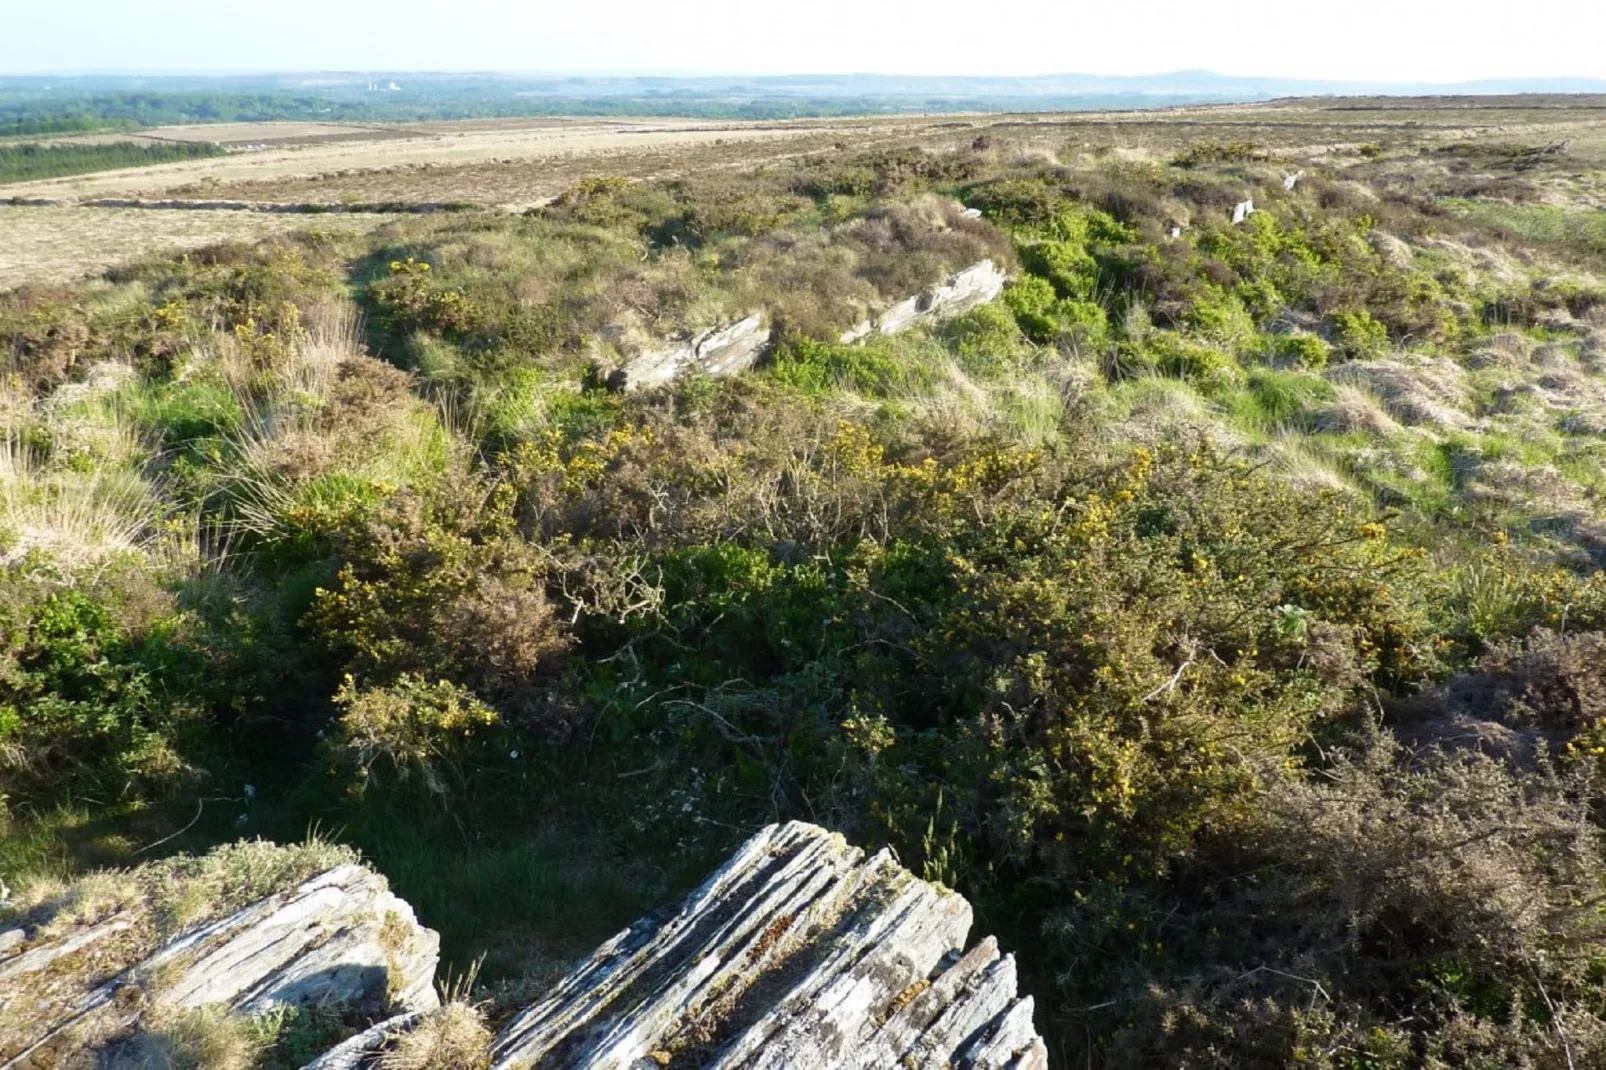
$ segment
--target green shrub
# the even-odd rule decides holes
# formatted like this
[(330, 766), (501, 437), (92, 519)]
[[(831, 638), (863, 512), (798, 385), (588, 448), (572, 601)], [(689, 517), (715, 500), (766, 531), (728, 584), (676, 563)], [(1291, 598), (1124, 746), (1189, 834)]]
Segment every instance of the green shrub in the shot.
[(180, 783), (191, 771), (187, 757), (199, 743), (213, 713), (204, 700), (205, 658), (187, 645), (185, 621), (155, 598), (154, 619), (142, 621), (139, 633), (129, 626), (130, 609), (117, 603), (128, 596), (151, 601), (156, 594), (132, 576), (126, 596), (109, 584), (97, 592), (78, 589), (43, 563), (26, 559), (0, 573), (0, 636), (5, 637), (0, 665), (0, 753), (6, 791), (21, 798), (46, 797), (63, 787), (113, 783), (127, 793), (159, 792)]
[(986, 304), (940, 325), (936, 333), (952, 349), (959, 363), (968, 373), (988, 376), (996, 375), (1019, 361), (1024, 354), (1021, 331), (1009, 308), (996, 304)]
[(1233, 357), (1213, 345), (1169, 331), (1152, 332), (1141, 346), (1126, 345), (1134, 354), (1128, 367), (1150, 367), (1164, 375), (1206, 385), (1227, 385), (1238, 379), (1242, 373)]
[(1375, 358), (1386, 353), (1390, 341), (1387, 328), (1373, 317), (1369, 311), (1363, 309), (1356, 311), (1339, 311), (1332, 314), (1336, 347), (1345, 358), (1354, 360)]
[(1236, 295), (1218, 291), (1206, 293), (1195, 300), (1183, 317), (1186, 326), (1201, 337), (1217, 344), (1234, 345), (1242, 343), (1255, 334), (1255, 322)]
[(1318, 335), (1302, 332), (1295, 332), (1276, 337), (1272, 344), (1273, 360), (1279, 365), (1311, 371), (1320, 371), (1327, 365), (1332, 347)]
[(332, 583), (317, 590), (305, 622), (324, 645), (340, 657), (347, 670), (366, 680), (384, 682), (406, 672), (453, 680), (532, 718), (545, 708), (541, 678), (560, 664), (569, 642), (544, 589), (548, 563), (537, 549), (512, 535), (511, 500), (504, 494), (488, 502), (466, 487), (458, 497), (399, 496), (385, 510), (357, 515), (343, 534), (343, 562)]

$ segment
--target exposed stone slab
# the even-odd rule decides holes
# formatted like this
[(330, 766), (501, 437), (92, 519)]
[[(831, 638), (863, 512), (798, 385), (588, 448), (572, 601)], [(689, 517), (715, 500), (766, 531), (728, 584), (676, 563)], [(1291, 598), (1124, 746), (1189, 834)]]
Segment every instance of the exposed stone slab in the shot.
[(842, 335), (840, 340), (844, 343), (858, 342), (874, 334), (895, 335), (920, 325), (956, 317), (995, 299), (1002, 293), (1006, 280), (1005, 272), (989, 259), (977, 263), (951, 276), (947, 280), (893, 306), (874, 319), (864, 321)]
[(609, 385), (627, 391), (663, 385), (684, 372), (695, 368), (713, 376), (731, 375), (751, 367), (769, 344), (772, 331), (763, 325), (762, 316), (756, 313), (736, 322), (709, 329), (671, 346), (643, 354), (612, 374)]
[(554, 987), (549, 996), (516, 1016), (497, 1037), (491, 1053), (495, 1070), (549, 1067), (564, 1070), (642, 1070), (686, 1059), (711, 1070), (907, 1067), (961, 1070), (1046, 1067), (1046, 1053), (1032, 1026), (1032, 1002), (1017, 998), (1014, 961), (989, 938), (962, 955), (973, 914), (963, 897), (913, 877), (886, 850), (869, 857), (827, 830), (796, 822), (763, 829), (677, 907), (642, 920), (614, 937)]
[(108, 977), (84, 957), (124, 933), (133, 923), (121, 915), (31, 948), (0, 966), (0, 1011), (6, 1016), (0, 1068), (53, 1066), (95, 1038), (137, 1031), (142, 1018), (153, 1009), (192, 1009), (215, 1005), (240, 1013), (254, 1013), (276, 1005), (338, 1005), (354, 1008), (426, 1010), (438, 1005), (434, 984), (439, 935), (420, 926), (409, 904), (390, 893), (383, 879), (363, 866), (343, 864), (171, 939), (147, 956)]

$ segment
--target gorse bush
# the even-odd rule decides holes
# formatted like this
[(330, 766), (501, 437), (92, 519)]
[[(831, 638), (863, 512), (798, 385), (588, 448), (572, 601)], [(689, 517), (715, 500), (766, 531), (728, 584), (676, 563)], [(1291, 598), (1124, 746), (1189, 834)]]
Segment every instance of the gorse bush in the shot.
[(374, 765), (383, 758), (396, 776), (420, 775), (433, 793), (445, 794), (447, 774), (461, 779), (461, 771), (452, 754), (499, 722), (497, 713), (462, 688), (444, 680), (428, 683), (413, 674), (401, 673), (390, 686), (360, 689), (349, 675), (332, 701), (340, 708), (339, 735), (332, 745), (337, 760), (353, 765), (362, 782), (374, 774)]
[(181, 617), (165, 616), (160, 605), (147, 608), (129, 601), (156, 595), (133, 577), (113, 578), (91, 591), (63, 585), (61, 575), (35, 558), (26, 558), (0, 572), (5, 597), (0, 613), (5, 645), (0, 680), (0, 753), (11, 785), (37, 790), (65, 774), (103, 785), (167, 784), (191, 771), (186, 753), (196, 747), (208, 720), (204, 654), (190, 646), (191, 630)]

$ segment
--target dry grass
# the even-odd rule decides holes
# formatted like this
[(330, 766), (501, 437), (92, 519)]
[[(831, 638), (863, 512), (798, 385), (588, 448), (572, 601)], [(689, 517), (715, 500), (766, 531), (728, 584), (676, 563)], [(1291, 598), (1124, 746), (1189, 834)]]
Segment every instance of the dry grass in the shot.
[[(0, 198), (15, 196), (73, 198), (163, 194), (204, 180), (215, 185), (274, 182), (365, 172), (397, 166), (438, 168), (562, 159), (570, 157), (602, 158), (681, 151), (706, 145), (728, 150), (758, 142), (787, 143), (801, 138), (840, 137), (863, 123), (743, 123), (677, 120), (610, 121), (589, 119), (461, 128), (441, 123), (422, 133), (407, 127), (390, 128), (402, 136), (376, 144), (373, 137), (386, 129), (378, 126), (340, 127), (340, 139), (209, 159), (200, 167), (190, 166), (196, 161), (0, 186)], [(250, 140), (252, 131), (273, 135), (278, 124), (232, 124), (228, 127), (191, 127), (209, 139)], [(294, 140), (307, 140), (306, 124), (290, 124)], [(427, 196), (429, 200), (451, 199), (460, 192)], [(908, 121), (886, 121), (901, 130)]]
[(144, 550), (150, 543), (160, 508), (151, 486), (134, 473), (99, 467), (86, 473), (67, 469), (41, 471), (31, 450), (16, 439), (0, 444), (0, 562), (15, 562), (32, 551), (44, 551), (69, 568), (95, 564), (117, 554)]
[[(1330, 381), (1356, 387), (1377, 397), (1392, 417), (1409, 426), (1445, 430), (1468, 427), (1473, 421), (1467, 411), (1469, 405), (1465, 371), (1450, 358), (1401, 354), (1393, 359), (1370, 362), (1354, 362), (1342, 365), (1329, 373)], [(1348, 395), (1353, 400), (1361, 395)]]
[(141, 1034), (107, 1054), (101, 1061), (104, 1070), (252, 1070), (268, 1039), (252, 1028), (251, 1019), (229, 1014), (223, 1007), (209, 1006), (191, 1010), (173, 1010), (162, 1013)]
[(118, 263), (148, 255), (192, 249), (228, 241), (248, 242), (300, 230), (317, 229), (326, 231), (370, 229), (393, 217), (378, 215), (343, 215), (335, 218), (244, 212), (20, 207), (0, 204), (0, 291), (26, 283), (65, 281), (99, 272)]
[(478, 1008), (462, 1000), (453, 1000), (427, 1015), (414, 1030), (399, 1038), (379, 1061), (379, 1070), (482, 1070), (489, 1065), (489, 1052), (492, 1036)]

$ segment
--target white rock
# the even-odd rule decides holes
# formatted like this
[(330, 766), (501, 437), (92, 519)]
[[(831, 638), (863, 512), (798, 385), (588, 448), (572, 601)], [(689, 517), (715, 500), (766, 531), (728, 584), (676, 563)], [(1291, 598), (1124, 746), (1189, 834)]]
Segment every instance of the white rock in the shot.
[(943, 282), (896, 304), (873, 320), (863, 322), (841, 336), (840, 341), (846, 344), (858, 342), (874, 333), (895, 335), (920, 325), (952, 318), (997, 298), (1003, 290), (1007, 276), (989, 259), (977, 263), (951, 276)]
[(1253, 200), (1247, 200), (1236, 205), (1233, 211), (1232, 220), (1233, 225), (1239, 225), (1246, 221), (1248, 217), (1256, 211)]
[(797, 822), (761, 830), (675, 910), (642, 921), (617, 935), (554, 987), (548, 997), (515, 1017), (497, 1037), (491, 1054), (495, 1070), (549, 1067), (555, 1070), (628, 1070), (657, 1066), (667, 1054), (694, 1050), (697, 1064), (713, 1070), (811, 1070), (896, 1067), (1044, 1069), (1047, 1060), (1031, 1023), (1032, 1003), (1016, 997), (1014, 962), (990, 938), (961, 956), (973, 915), (963, 897), (914, 878), (886, 850), (870, 857), (823, 829)]
[(642, 354), (614, 373), (610, 380), (611, 386), (628, 391), (662, 385), (694, 366), (713, 376), (731, 375), (751, 367), (768, 345), (772, 332), (762, 325), (762, 316), (755, 313), (740, 321), (707, 330), (673, 346)]
[[(255, 902), (223, 918), (182, 933), (140, 961), (109, 976), (95, 972), (93, 955), (68, 972), (58, 965), (70, 956), (92, 950), (131, 927), (131, 920), (121, 915), (25, 952), (0, 967), (0, 1007), (30, 1006), (38, 1017), (19, 1015), (0, 1034), (0, 1068), (47, 1066), (66, 1059), (99, 1024), (113, 1019), (122, 1028), (136, 1028), (146, 1008), (197, 1008), (214, 1004), (236, 1012), (251, 1013), (286, 1004), (388, 1008), (407, 1012), (427, 1010), (439, 1005), (434, 985), (439, 935), (419, 926), (410, 905), (389, 892), (382, 878), (361, 866), (343, 865), (319, 874), (286, 891)], [(33, 993), (46, 987), (52, 994), (47, 1014)]]
[(314, 877), (286, 895), (259, 901), (230, 916), (173, 941), (137, 969), (166, 978), (158, 997), (164, 1004), (192, 1008), (218, 1003), (252, 1013), (276, 1004), (353, 1003), (388, 995), (388, 1004), (407, 1010), (431, 1009), (439, 1004), (433, 985), (439, 947), (439, 935), (419, 927), (411, 906), (388, 891), (382, 878), (361, 866), (346, 865)]

